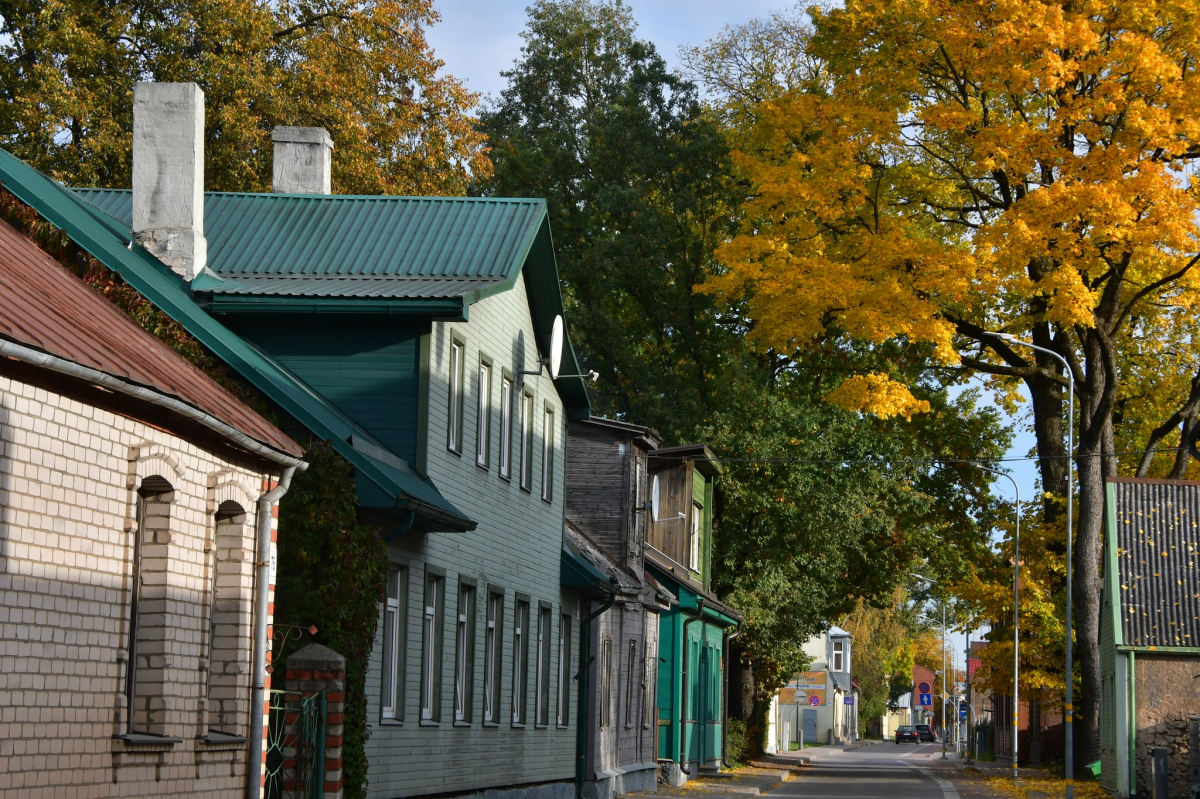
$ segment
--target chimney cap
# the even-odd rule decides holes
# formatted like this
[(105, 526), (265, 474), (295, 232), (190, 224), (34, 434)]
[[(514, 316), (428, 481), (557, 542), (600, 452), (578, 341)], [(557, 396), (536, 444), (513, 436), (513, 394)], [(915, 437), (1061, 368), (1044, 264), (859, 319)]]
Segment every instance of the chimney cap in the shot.
[(314, 144), (324, 145), (332, 150), (333, 142), (326, 129), (319, 127), (277, 126), (271, 131), (272, 142), (280, 142)]

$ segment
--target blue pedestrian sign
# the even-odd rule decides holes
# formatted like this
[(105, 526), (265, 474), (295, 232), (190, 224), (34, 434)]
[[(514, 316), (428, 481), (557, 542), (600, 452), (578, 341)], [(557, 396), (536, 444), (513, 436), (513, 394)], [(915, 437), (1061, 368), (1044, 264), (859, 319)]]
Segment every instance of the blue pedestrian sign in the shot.
[(966, 720), (968, 715), (966, 710), (960, 710), (960, 720)]
[(854, 699), (852, 695), (847, 695), (849, 696), (844, 697), (844, 704), (849, 705), (854, 705)]
[(932, 698), (931, 694), (925, 693), (921, 693), (919, 696), (919, 702), (920, 706), (924, 707), (933, 705)]

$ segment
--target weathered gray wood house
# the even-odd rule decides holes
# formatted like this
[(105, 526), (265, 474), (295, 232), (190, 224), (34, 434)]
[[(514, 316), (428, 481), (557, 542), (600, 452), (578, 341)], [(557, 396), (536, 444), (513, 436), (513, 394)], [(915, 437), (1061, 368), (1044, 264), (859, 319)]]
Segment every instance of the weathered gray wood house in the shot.
[[(644, 550), (649, 510), (648, 455), (658, 447), (657, 434), (648, 428), (606, 419), (572, 421), (568, 426), (567, 517), (566, 540), (613, 582), (614, 595), (588, 631), (588, 658), (596, 658), (595, 676), (585, 684), (589, 716), (586, 734), (585, 782), (588, 799), (605, 799), (628, 792), (654, 790), (657, 782), (657, 707), (659, 615), (670, 608), (674, 597), (644, 570)], [(604, 608), (599, 598), (590, 603), (596, 610)]]

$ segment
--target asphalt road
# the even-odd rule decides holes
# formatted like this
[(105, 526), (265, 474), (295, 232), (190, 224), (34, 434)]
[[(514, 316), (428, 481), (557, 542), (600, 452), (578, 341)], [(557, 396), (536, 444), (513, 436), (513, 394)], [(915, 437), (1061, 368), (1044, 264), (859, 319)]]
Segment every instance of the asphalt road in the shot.
[(934, 758), (940, 757), (940, 744), (902, 745), (885, 743), (849, 752), (819, 747), (806, 750), (805, 754), (813, 757), (813, 765), (805, 770), (799, 779), (784, 783), (770, 792), (771, 797), (858, 799), (962, 799), (955, 786), (934, 769)]

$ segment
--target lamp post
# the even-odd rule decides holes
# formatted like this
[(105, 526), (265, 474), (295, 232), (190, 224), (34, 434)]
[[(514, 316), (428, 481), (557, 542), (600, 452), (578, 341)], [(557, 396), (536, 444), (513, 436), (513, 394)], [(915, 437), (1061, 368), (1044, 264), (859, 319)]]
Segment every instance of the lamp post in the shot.
[[(1073, 437), (1074, 379), (1070, 365), (1064, 357), (1052, 350), (1022, 341), (1011, 334), (995, 332), (985, 333), (1010, 344), (1022, 346), (1051, 356), (1063, 365), (1068, 379), (1069, 396), (1068, 401), (1067, 505), (1066, 562), (1065, 698), (1064, 705), (1064, 741), (1065, 799), (1073, 799), (1073, 654), (1072, 633), (1073, 525), (1073, 494), (1072, 461), (1074, 453)], [(1014, 715), (1018, 712), (1014, 703)]]
[[(944, 599), (942, 605), (942, 645), (943, 667), (941, 672), (943, 692), (943, 701), (941, 706), (942, 760), (948, 760), (946, 746), (946, 713), (947, 693), (946, 682), (947, 678), (946, 667), (946, 607)], [(941, 585), (937, 581), (914, 573), (913, 576), (932, 585)]]
[(1019, 663), (1019, 578), (1020, 564), (1019, 553), (1021, 512), (1019, 487), (1016, 481), (1010, 474), (976, 463), (970, 464), (986, 472), (1005, 477), (1012, 482), (1016, 498), (1015, 503), (1014, 566), (1013, 588), (1014, 600), (1014, 621), (1013, 686), (1012, 745), (1013, 751), (1012, 776), (1015, 781), (1018, 776), (1018, 730), (1019, 712), (1018, 695), (1019, 685), (1018, 681)]

